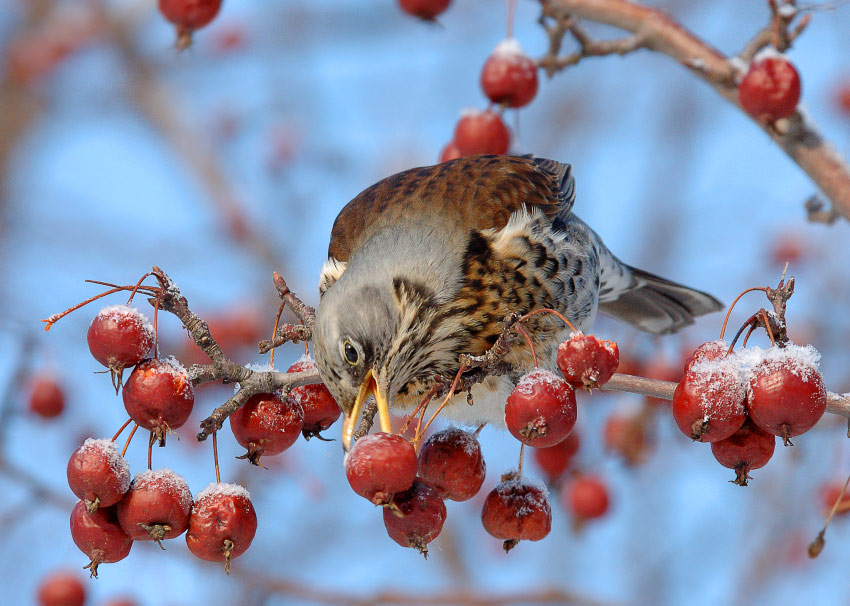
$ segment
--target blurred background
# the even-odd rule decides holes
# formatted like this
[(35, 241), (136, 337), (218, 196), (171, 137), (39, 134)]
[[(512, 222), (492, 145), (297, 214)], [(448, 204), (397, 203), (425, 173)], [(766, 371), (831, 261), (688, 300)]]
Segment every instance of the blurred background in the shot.
[[(435, 163), (463, 108), (488, 105), (479, 85), (480, 66), (505, 34), (508, 8), (503, 1), (455, 0), (436, 25), (413, 19), (389, 1), (226, 1), (214, 23), (196, 33), (194, 47), (177, 54), (173, 30), (149, 0), (0, 0), (0, 395), (0, 574), (6, 604), (33, 604), (39, 583), (54, 570), (73, 570), (83, 577), (91, 606), (126, 599), (137, 605), (241, 604), (528, 603), (623, 604), (847, 604), (846, 562), (850, 556), (850, 520), (835, 519), (821, 557), (810, 562), (805, 551), (825, 519), (823, 492), (850, 473), (845, 423), (831, 414), (792, 448), (781, 448), (745, 489), (727, 482), (735, 475), (714, 460), (707, 445), (692, 443), (676, 430), (667, 406), (630, 395), (578, 396), (580, 448), (564, 478), (552, 483), (553, 529), (545, 541), (522, 543), (509, 554), (479, 524), (483, 496), (516, 461), (519, 445), (504, 432), (486, 427), (481, 438), (489, 474), (481, 494), (467, 503), (448, 502), (448, 519), (427, 560), (387, 538), (380, 512), (350, 490), (344, 477), (340, 442), (302, 441), (258, 469), (234, 457), (242, 451), (226, 431), (219, 440), (223, 479), (248, 487), (260, 520), (255, 542), (226, 578), (220, 565), (195, 560), (180, 538), (165, 545), (136, 544), (128, 559), (101, 567), (99, 579), (90, 581), (80, 568), (89, 560), (72, 543), (67, 520), (75, 501), (64, 476), (68, 457), (86, 437), (110, 437), (127, 417), (106, 376), (87, 350), (85, 335), (98, 303), (67, 316), (46, 334), (40, 321), (99, 292), (86, 278), (132, 284), (155, 263), (168, 271), (235, 361), (266, 363), (254, 343), (270, 335), (277, 304), (270, 273), (277, 269), (308, 304), (317, 304), (316, 286), (334, 216), (361, 189), (401, 169)], [(787, 313), (793, 340), (819, 348), (828, 389), (850, 392), (850, 246), (850, 225), (807, 224), (802, 203), (817, 190), (804, 174), (746, 117), (668, 57), (646, 52), (587, 60), (545, 81), (531, 106), (505, 116), (514, 133), (512, 150), (572, 162), (579, 192), (575, 208), (622, 260), (711, 292), (728, 304), (747, 286), (775, 285), (787, 260), (798, 286)], [(789, 54), (802, 76), (804, 106), (841, 153), (850, 147), (850, 6), (833, 1), (816, 7), (811, 25)], [(727, 55), (736, 53), (768, 20), (767, 4), (761, 0), (696, 2), (655, 1)], [(688, 351), (719, 334), (722, 318), (715, 314), (677, 336), (653, 339), (601, 318), (596, 333), (619, 341), (624, 362), (648, 376), (675, 378)], [(198, 422), (231, 393), (231, 387), (200, 387), (193, 416), (166, 449), (154, 449), (154, 466), (174, 469), (198, 492), (214, 479), (211, 446), (192, 439)], [(577, 525), (558, 493), (577, 472), (597, 476), (607, 485), (611, 505), (603, 516)], [(531, 56), (541, 56), (548, 46), (537, 3), (525, 0), (517, 5), (514, 35)], [(47, 420), (27, 409), (34, 378), (52, 376), (65, 394), (64, 412)], [(201, 360), (175, 318), (160, 315), (161, 350), (187, 363)], [(126, 455), (134, 473), (145, 468), (145, 440), (136, 438)], [(753, 293), (732, 316), (734, 328), (766, 302)], [(605, 435), (613, 417), (635, 420), (623, 439)], [(278, 368), (290, 364), (302, 351), (296, 346), (278, 350)], [(602, 38), (616, 32), (591, 27)], [(543, 477), (530, 461), (528, 474)]]

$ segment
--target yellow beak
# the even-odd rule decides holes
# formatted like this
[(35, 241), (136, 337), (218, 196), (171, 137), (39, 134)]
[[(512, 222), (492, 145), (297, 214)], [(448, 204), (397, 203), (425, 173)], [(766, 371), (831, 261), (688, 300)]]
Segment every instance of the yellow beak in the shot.
[(387, 394), (381, 392), (371, 368), (359, 388), (354, 405), (350, 413), (344, 415), (342, 430), (342, 440), (343, 446), (346, 451), (350, 449), (353, 435), (356, 425), (365, 403), (370, 396), (374, 396), (377, 403), (381, 431), (391, 433)]

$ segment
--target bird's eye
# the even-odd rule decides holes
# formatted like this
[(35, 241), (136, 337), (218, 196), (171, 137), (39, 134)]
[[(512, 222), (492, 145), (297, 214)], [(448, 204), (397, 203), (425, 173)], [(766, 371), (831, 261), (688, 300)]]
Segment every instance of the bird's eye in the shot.
[(357, 350), (350, 341), (346, 339), (343, 345), (343, 350), (345, 358), (348, 363), (352, 365), (356, 365), (359, 360), (359, 354)]

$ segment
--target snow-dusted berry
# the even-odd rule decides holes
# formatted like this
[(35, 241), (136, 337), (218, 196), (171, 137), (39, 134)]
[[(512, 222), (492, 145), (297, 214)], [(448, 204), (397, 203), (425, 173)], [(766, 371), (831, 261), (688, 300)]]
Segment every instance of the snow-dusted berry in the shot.
[(436, 489), (441, 498), (462, 501), (472, 498), (480, 489), (485, 477), (486, 467), (477, 437), (473, 434), (458, 428), (449, 428), (432, 435), (423, 446), (419, 455), (419, 475)]
[(718, 361), (705, 361), (694, 365), (677, 386), (673, 396), (672, 408), (673, 416), (680, 430), (694, 441), (713, 442), (727, 438), (736, 432), (743, 424), (746, 418), (745, 402), (746, 392), (742, 378), (738, 370), (731, 361), (725, 359)]
[(509, 551), (521, 540), (537, 541), (542, 539), (549, 534), (551, 527), (551, 509), (545, 487), (532, 482), (526, 478), (520, 477), (513, 471), (502, 476), (502, 481), (487, 496), (481, 514), (483, 526), (488, 533), (499, 539), (504, 539), (504, 551)]
[(154, 432), (162, 444), (167, 433), (183, 425), (191, 414), (194, 402), (194, 392), (186, 370), (173, 357), (167, 360), (149, 359), (136, 366), (125, 384), (122, 392), (125, 408), (130, 416), (139, 426)]
[(360, 438), (345, 458), (345, 469), (347, 478), (353, 490), (358, 494), (378, 505), (383, 505), (391, 502), (393, 494), (402, 492), (410, 488), (416, 476), (418, 465), (418, 461), (415, 450), (410, 442), (398, 435), (380, 432)]
[(703, 361), (709, 361), (718, 360), (726, 356), (729, 349), (729, 344), (722, 340), (706, 342), (697, 347), (687, 360), (684, 367), (683, 373), (689, 371), (696, 364)]
[(565, 439), (575, 425), (577, 413), (576, 401), (573, 389), (561, 378), (551, 371), (537, 368), (524, 375), (509, 396), (505, 408), (505, 422), (511, 434), (523, 443), (536, 447), (545, 447), (552, 446)]
[(132, 481), (130, 489), (117, 506), (118, 519), (123, 530), (134, 540), (152, 540), (158, 543), (163, 540), (177, 537), (187, 529), (192, 505), (192, 495), (184, 478), (168, 469), (149, 470), (137, 475)]
[[(317, 436), (336, 422), (341, 414), (341, 409), (323, 382), (295, 388), (291, 390), (289, 397), (299, 403), (303, 409), (304, 415), (302, 433), (306, 439)], [(317, 371), (317, 366), (314, 359), (305, 356), (287, 369), (289, 373), (312, 371)]]
[(186, 539), (189, 550), (198, 558), (209, 561), (225, 563), (225, 572), (228, 573), (232, 559), (242, 555), (249, 547), (256, 533), (257, 527), (257, 517), (248, 492), (243, 487), (233, 484), (213, 483), (199, 493), (192, 508)]
[(605, 384), (617, 370), (619, 363), (619, 350), (617, 344), (611, 341), (603, 341), (592, 335), (587, 335), (580, 333), (575, 333), (570, 338), (559, 345), (557, 353), (557, 365), (568, 383), (575, 388), (593, 389)]
[(67, 465), (67, 477), (70, 488), (75, 495), (86, 503), (87, 510), (91, 513), (101, 506), (110, 506), (116, 504), (128, 490), (130, 485), (130, 472), (128, 464), (118, 451), (114, 442), (107, 439), (98, 440), (89, 438), (85, 440), (82, 446), (72, 454)]
[(446, 508), (442, 499), (433, 487), (418, 477), (409, 489), (394, 495), (391, 507), (384, 507), (383, 518), (388, 535), (401, 546), (415, 548), (427, 558), (427, 544), (438, 536), (446, 519)]
[(481, 86), (488, 98), (495, 103), (515, 108), (523, 107), (532, 101), (537, 92), (538, 86), (537, 66), (529, 56), (525, 54), (516, 39), (508, 38), (499, 43), (484, 64), (481, 75)]
[(152, 325), (137, 309), (122, 305), (116, 305), (101, 309), (90, 324), (87, 335), (88, 346), (94, 358), (118, 377), (118, 383), (124, 369), (136, 365), (145, 358), (153, 345), (154, 333)]
[(252, 464), (259, 465), (260, 456), (279, 454), (291, 446), (297, 439), (303, 427), (304, 412), (300, 404), (290, 396), (282, 400), (274, 394), (265, 393), (252, 395), (246, 403), (230, 416), (231, 429), (238, 443), (248, 450), (242, 458), (247, 458)]

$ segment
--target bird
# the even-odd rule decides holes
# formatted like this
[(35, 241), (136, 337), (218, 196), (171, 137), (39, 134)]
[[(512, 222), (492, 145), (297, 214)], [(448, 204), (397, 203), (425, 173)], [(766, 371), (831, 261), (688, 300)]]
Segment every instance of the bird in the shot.
[[(375, 396), (381, 431), (391, 432), (389, 408), (401, 413), (414, 409), (437, 377), (452, 378), (460, 370), (460, 354), (482, 355), (498, 340), (508, 314), (524, 314), (543, 307), (558, 310), (583, 332), (590, 327), (599, 311), (644, 332), (659, 335), (677, 331), (701, 315), (720, 310), (724, 306), (713, 296), (627, 265), (610, 252), (599, 236), (572, 211), (576, 196), (572, 165), (538, 157), (477, 155), (399, 172), (365, 189), (340, 211), (331, 230), (327, 259), (322, 267), (312, 343), (319, 375), (343, 411), (342, 443), (349, 450), (356, 422), (368, 397)], [(532, 369), (531, 346), (518, 339), (503, 360), (518, 371), (488, 378), (470, 388), (472, 407), (464, 394), (456, 394), (441, 413), (457, 423), (473, 426), (483, 423), (503, 425), (505, 401), (523, 372)], [(571, 331), (553, 314), (537, 314), (524, 323), (541, 367), (554, 370), (557, 346)]]

